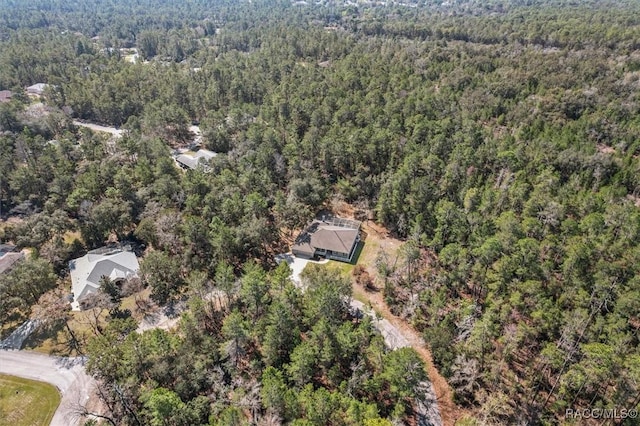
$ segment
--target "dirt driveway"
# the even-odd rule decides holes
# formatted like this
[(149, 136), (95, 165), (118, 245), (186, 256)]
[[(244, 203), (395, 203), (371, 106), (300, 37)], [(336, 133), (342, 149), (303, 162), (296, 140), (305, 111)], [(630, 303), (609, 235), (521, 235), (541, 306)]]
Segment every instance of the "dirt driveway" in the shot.
[[(453, 392), (449, 384), (434, 365), (432, 355), (421, 335), (405, 320), (394, 315), (384, 301), (382, 291), (370, 291), (354, 282), (353, 288), (354, 298), (361, 301), (389, 323), (386, 330), (391, 338), (401, 343), (403, 339), (417, 352), (427, 365), (427, 370), (435, 395), (442, 423), (445, 426), (453, 425), (467, 413), (453, 402)], [(397, 268), (402, 261), (398, 251), (404, 242), (395, 238), (383, 227), (378, 225), (371, 221), (364, 222), (362, 228), (366, 235), (366, 241), (367, 249), (363, 251), (357, 263), (366, 268), (370, 275), (377, 278), (378, 282), (382, 281), (375, 267), (376, 256), (380, 249), (386, 252), (389, 262)]]
[(82, 127), (88, 128), (94, 131), (109, 133), (113, 135), (118, 138), (122, 137), (123, 130), (113, 127), (109, 127), (91, 123), (74, 120), (73, 124), (77, 126)]

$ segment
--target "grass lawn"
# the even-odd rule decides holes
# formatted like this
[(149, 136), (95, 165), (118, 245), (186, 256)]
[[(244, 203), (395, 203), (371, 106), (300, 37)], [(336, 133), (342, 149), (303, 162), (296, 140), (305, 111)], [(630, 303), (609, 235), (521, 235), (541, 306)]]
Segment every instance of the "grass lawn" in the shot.
[(41, 382), (0, 374), (0, 426), (48, 426), (60, 402), (60, 395), (54, 386)]
[[(69, 356), (75, 356), (82, 355), (82, 353), (78, 353), (72, 349), (70, 342), (70, 337), (63, 323), (61, 323), (52, 329), (38, 330), (33, 333), (25, 340), (23, 348), (48, 355)], [(92, 333), (89, 323), (89, 312), (85, 311), (83, 312), (71, 312), (71, 318), (69, 321), (69, 325), (82, 346)], [(107, 316), (104, 312), (102, 317)]]
[(334, 269), (341, 272), (347, 277), (351, 277), (354, 268), (358, 264), (368, 267), (375, 267), (375, 259), (380, 248), (380, 243), (376, 238), (368, 237), (366, 239), (359, 242), (356, 248), (351, 262), (349, 263), (334, 260), (330, 260), (327, 264), (327, 267)]
[[(33, 333), (24, 343), (24, 348), (37, 352), (49, 355), (70, 356), (83, 355), (71, 349), (70, 342), (70, 335), (62, 323), (58, 327)], [(100, 326), (105, 326), (107, 322), (108, 311), (106, 309), (101, 312), (99, 308), (95, 308), (90, 310), (80, 311), (74, 311), (70, 312), (69, 326), (81, 344), (81, 349), (84, 350), (84, 346), (89, 338), (94, 335), (94, 327), (97, 325), (95, 316), (99, 313), (98, 322)], [(148, 287), (140, 292), (122, 299), (120, 307), (122, 310), (127, 309), (131, 310), (134, 318), (138, 321), (142, 320), (142, 316), (136, 312), (136, 298), (148, 299), (151, 291)]]
[[(331, 260), (327, 265), (329, 267), (339, 271), (348, 277), (351, 277), (354, 268), (357, 264), (361, 265), (370, 270), (370, 273), (374, 273), (376, 258), (380, 249), (384, 248), (387, 252), (390, 258), (394, 258), (397, 248), (393, 247), (394, 244), (399, 245), (400, 241), (389, 238), (382, 237), (374, 232), (368, 227), (363, 225), (362, 234), (363, 239), (359, 242), (351, 262), (349, 263)], [(387, 244), (382, 244), (384, 240)]]
[(77, 240), (82, 243), (82, 237), (80, 232), (78, 231), (73, 232), (71, 231), (67, 231), (63, 236), (64, 243), (71, 244), (76, 240)]
[(151, 289), (152, 288), (148, 287), (139, 292), (122, 299), (120, 306), (121, 310), (129, 309), (132, 313), (135, 319), (137, 320), (141, 319), (136, 315), (136, 298), (141, 299), (148, 300), (150, 299)]

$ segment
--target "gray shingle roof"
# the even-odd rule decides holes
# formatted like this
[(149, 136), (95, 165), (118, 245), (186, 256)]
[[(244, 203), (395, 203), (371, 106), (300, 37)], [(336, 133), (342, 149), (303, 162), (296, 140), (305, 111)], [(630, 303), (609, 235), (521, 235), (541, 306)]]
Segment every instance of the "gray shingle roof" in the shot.
[(336, 220), (324, 221), (315, 220), (298, 236), (291, 251), (305, 254), (309, 256), (313, 256), (317, 250), (329, 250), (333, 252), (344, 253), (350, 253), (357, 240), (360, 226), (360, 222), (337, 219)]

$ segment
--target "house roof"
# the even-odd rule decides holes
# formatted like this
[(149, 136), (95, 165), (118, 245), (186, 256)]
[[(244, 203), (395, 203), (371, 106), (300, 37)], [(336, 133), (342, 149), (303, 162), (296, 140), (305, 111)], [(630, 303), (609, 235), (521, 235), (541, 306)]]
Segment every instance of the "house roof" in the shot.
[(197, 166), (199, 161), (198, 159), (186, 154), (181, 154), (176, 157), (176, 161), (182, 164), (191, 169), (195, 169)]
[(1, 257), (7, 253), (9, 253), (15, 251), (16, 247), (12, 245), (8, 244), (0, 244), (0, 257)]
[(49, 85), (45, 83), (37, 83), (33, 85), (26, 88), (27, 92), (29, 93), (41, 95), (43, 94), (45, 90)]
[(7, 272), (14, 266), (14, 264), (23, 258), (23, 253), (19, 252), (4, 252), (0, 251), (0, 274)]
[(176, 161), (182, 164), (191, 169), (196, 169), (201, 159), (207, 161), (216, 156), (218, 153), (204, 149), (199, 149), (198, 151), (194, 152), (187, 151), (180, 154), (175, 157)]
[(337, 219), (328, 221), (314, 220), (298, 237), (293, 245), (292, 250), (310, 255), (314, 254), (316, 250), (328, 250), (341, 253), (350, 253), (357, 239), (359, 232), (360, 222)]
[(139, 264), (136, 256), (133, 252), (119, 248), (104, 248), (95, 250), (80, 258), (73, 260), (69, 263), (74, 299), (76, 303), (82, 298), (89, 294), (98, 290), (100, 286), (100, 281), (103, 276), (108, 277), (113, 280), (118, 279), (123, 279), (136, 276), (139, 269)]
[(14, 93), (8, 90), (1, 90), (0, 93), (0, 103), (8, 102), (12, 98), (13, 94)]

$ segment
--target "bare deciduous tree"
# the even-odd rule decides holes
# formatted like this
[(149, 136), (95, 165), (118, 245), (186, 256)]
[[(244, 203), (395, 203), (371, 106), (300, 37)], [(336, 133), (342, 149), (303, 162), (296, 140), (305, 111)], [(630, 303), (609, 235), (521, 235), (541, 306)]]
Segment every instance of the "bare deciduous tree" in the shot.
[(33, 307), (32, 319), (37, 320), (41, 328), (50, 330), (54, 330), (57, 325), (62, 323), (69, 337), (68, 343), (70, 352), (74, 350), (76, 354), (82, 354), (80, 342), (77, 335), (71, 327), (69, 323), (71, 319), (70, 310), (70, 305), (65, 293), (61, 286), (44, 294), (39, 298), (38, 303)]

